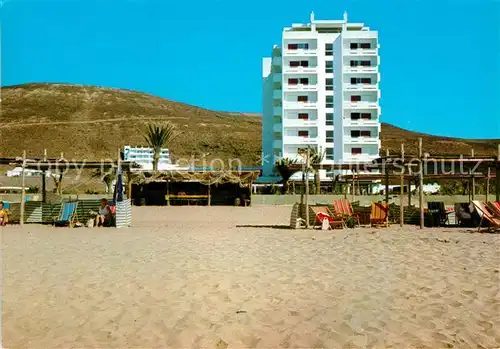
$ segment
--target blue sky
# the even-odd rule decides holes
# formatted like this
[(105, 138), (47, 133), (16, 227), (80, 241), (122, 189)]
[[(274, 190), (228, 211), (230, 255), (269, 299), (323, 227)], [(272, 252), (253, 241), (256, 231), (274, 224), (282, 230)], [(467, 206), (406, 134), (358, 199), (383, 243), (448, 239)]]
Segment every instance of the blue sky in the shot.
[(31, 82), (62, 82), (132, 89), (215, 110), (261, 112), (261, 58), (269, 55), (273, 44), (279, 43), (282, 27), (309, 20), (309, 11), (314, 10), (317, 19), (341, 19), (345, 9), (349, 14), (349, 22), (363, 22), (379, 32), (381, 63), (382, 121), (412, 130), (446, 136), (473, 138), (500, 138), (500, 0), (421, 0), (277, 1), (259, 1), (212, 0), (200, 1), (142, 0), (1, 0), (2, 42), (2, 86)]

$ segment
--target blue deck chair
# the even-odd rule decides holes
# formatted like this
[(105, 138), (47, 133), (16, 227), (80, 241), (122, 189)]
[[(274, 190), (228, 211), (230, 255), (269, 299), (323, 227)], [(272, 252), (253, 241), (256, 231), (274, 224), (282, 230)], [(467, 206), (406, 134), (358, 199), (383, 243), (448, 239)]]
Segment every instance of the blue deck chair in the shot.
[(68, 226), (73, 227), (75, 222), (77, 221), (77, 211), (78, 201), (74, 201), (72, 202), (63, 202), (61, 208), (59, 215), (56, 220), (55, 218), (54, 221), (54, 225), (57, 226), (63, 227), (64, 226)]

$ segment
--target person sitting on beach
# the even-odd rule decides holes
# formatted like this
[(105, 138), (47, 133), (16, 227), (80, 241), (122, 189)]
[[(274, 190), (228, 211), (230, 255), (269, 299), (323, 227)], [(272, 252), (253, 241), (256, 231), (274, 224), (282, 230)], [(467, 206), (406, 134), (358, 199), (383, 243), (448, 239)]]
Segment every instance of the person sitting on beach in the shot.
[(110, 208), (106, 199), (101, 199), (100, 207), (98, 213), (96, 217), (96, 224), (98, 227), (103, 226), (109, 226), (109, 225), (111, 218), (111, 212)]
[(8, 213), (7, 209), (4, 208), (4, 204), (1, 200), (0, 203), (0, 226), (5, 226), (8, 222)]

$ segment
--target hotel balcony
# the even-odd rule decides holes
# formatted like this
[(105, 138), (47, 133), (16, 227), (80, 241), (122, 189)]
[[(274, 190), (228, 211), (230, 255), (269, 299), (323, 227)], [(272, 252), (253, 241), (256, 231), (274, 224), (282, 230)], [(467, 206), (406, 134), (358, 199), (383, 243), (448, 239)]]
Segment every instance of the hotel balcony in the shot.
[(346, 127), (374, 127), (379, 125), (379, 120), (377, 119), (361, 119), (353, 120), (350, 118), (344, 118), (343, 121), (343, 126)]
[(355, 84), (345, 83), (344, 86), (344, 91), (377, 91), (379, 87), (378, 84), (365, 84), (361, 83)]
[(343, 140), (345, 144), (364, 144), (368, 145), (373, 144), (379, 144), (380, 141), (378, 137), (358, 137), (344, 136)]
[(365, 49), (357, 48), (359, 49), (353, 49), (347, 48), (343, 50), (343, 55), (346, 56), (374, 56), (378, 55), (378, 50), (377, 48)]
[(299, 91), (297, 92), (304, 91), (316, 91), (318, 90), (318, 86), (317, 85), (313, 85), (295, 84), (285, 84), (284, 86), (284, 90), (287, 91)]
[(304, 56), (306, 57), (311, 56), (315, 56), (318, 54), (318, 50), (316, 49), (298, 49), (292, 50), (288, 49), (284, 49), (283, 52), (283, 56), (295, 56), (299, 57)]
[(274, 140), (273, 143), (273, 149), (281, 149), (282, 145), (282, 141), (280, 140)]
[(280, 106), (275, 106), (273, 109), (273, 115), (278, 116), (282, 116), (282, 107)]
[(273, 131), (276, 132), (282, 132), (282, 124), (280, 123), (276, 123), (274, 124), (273, 125)]
[(282, 97), (282, 90), (280, 89), (278, 90), (273, 90), (273, 98), (276, 99), (281, 99)]
[(277, 82), (281, 83), (282, 81), (282, 74), (278, 73), (274, 73), (273, 76), (273, 82)]
[(292, 119), (283, 119), (283, 124), (285, 128), (304, 127), (317, 127), (318, 125), (318, 120), (310, 120)]
[(283, 68), (283, 73), (288, 74), (313, 74), (317, 73), (318, 69), (317, 67), (304, 67), (300, 66), (298, 67), (293, 67), (287, 66)]
[(286, 109), (316, 109), (317, 107), (317, 102), (297, 102), (283, 101), (283, 107)]
[(272, 65), (279, 66), (283, 65), (282, 64), (282, 57), (280, 56), (278, 57), (273, 57), (272, 60)]
[(305, 144), (317, 144), (319, 138), (315, 137), (311, 137), (291, 136), (284, 136), (283, 140), (283, 144), (296, 144), (300, 145)]
[(354, 67), (350, 66), (344, 66), (343, 71), (344, 73), (348, 74), (352, 74), (357, 73), (355, 74), (364, 73), (377, 73), (378, 71), (378, 66), (358, 66)]
[(378, 102), (362, 101), (356, 102), (344, 101), (343, 105), (344, 109), (378, 109)]

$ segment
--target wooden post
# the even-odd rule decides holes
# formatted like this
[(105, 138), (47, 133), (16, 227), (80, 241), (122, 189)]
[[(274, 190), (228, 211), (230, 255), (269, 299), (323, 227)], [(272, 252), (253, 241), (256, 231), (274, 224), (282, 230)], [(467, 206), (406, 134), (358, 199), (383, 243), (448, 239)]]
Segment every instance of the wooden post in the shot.
[(310, 149), (308, 146), (307, 150), (306, 167), (305, 186), (306, 184), (305, 193), (305, 210), (306, 228), (309, 228), (309, 207), (308, 203), (309, 193), (309, 177), (310, 157)]
[[(42, 171), (42, 203), (44, 203), (44, 205), (47, 201), (47, 180), (46, 182), (47, 177), (46, 176), (47, 172), (45, 170), (45, 166), (44, 169)], [(44, 149), (43, 152), (43, 162), (46, 162), (47, 160), (47, 149)]]
[[(471, 175), (471, 192), (472, 200), (475, 200), (475, 187), (476, 189), (475, 180), (474, 174), (471, 169), (470, 171)], [(471, 149), (471, 157), (474, 158), (474, 149)]]
[[(384, 166), (385, 176), (385, 201), (387, 204), (388, 206), (389, 202), (389, 175), (388, 170), (386, 166)], [(389, 156), (389, 149), (387, 149), (386, 152), (386, 160)]]
[(25, 176), (26, 156), (26, 152), (27, 151), (23, 150), (22, 167), (22, 180), (21, 187), (22, 185), (21, 195), (20, 216), (20, 225), (22, 226), (24, 225), (25, 207)]
[(412, 194), (411, 189), (412, 181), (410, 177), (408, 180), (408, 207), (412, 206), (411, 205), (411, 198)]
[(495, 179), (496, 185), (496, 191), (495, 189), (496, 195), (496, 202), (500, 202), (500, 144), (498, 144), (497, 154), (496, 171), (496, 181)]
[(355, 178), (354, 171), (352, 171), (351, 186), (351, 202), (354, 202), (355, 200)]
[[(210, 208), (211, 204), (211, 184), (209, 179), (208, 184), (208, 188), (207, 192), (208, 196), (208, 202), (207, 204)], [(250, 191), (251, 193), (251, 190)]]
[(404, 166), (404, 145), (402, 142), (401, 147), (401, 160), (403, 164), (403, 168), (401, 169), (400, 182), (400, 226), (403, 227), (404, 221), (404, 202), (403, 204), (404, 197)]
[(485, 202), (487, 203), (489, 200), (490, 182), (490, 175), (491, 175), (490, 171), (490, 167), (488, 167), (487, 170), (486, 186), (485, 197)]
[[(127, 192), (127, 196), (132, 202), (132, 174), (130, 170), (130, 168), (127, 172), (127, 177), (128, 181), (127, 185), (128, 187)], [(168, 182), (167, 184), (167, 189), (168, 187)]]
[(419, 174), (419, 194), (420, 216), (420, 228), (423, 229), (424, 227), (424, 211), (423, 200), (424, 202), (423, 193), (423, 181), (424, 163), (422, 153), (423, 155), (422, 146), (422, 138), (419, 138), (418, 148), (419, 154), (420, 163)]

